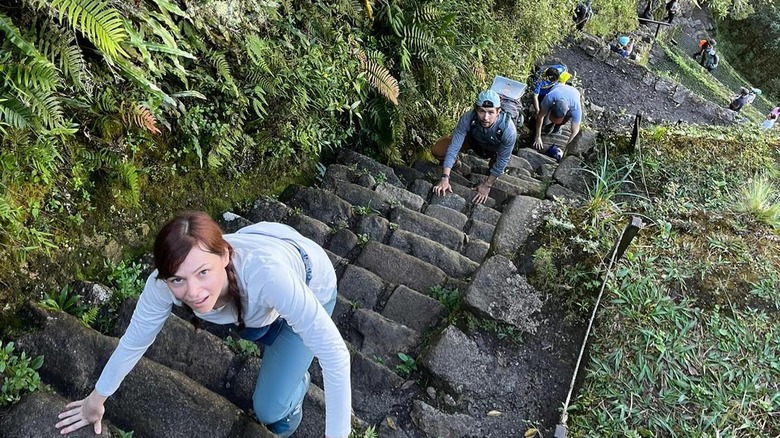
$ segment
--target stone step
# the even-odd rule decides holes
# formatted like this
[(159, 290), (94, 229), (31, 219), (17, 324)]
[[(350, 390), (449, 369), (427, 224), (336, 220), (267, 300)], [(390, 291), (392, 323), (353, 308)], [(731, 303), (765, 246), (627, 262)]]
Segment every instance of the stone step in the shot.
[[(55, 427), (58, 415), (63, 411), (65, 406), (72, 401), (56, 393), (38, 391), (26, 395), (18, 402), (0, 417), (0, 438), (61, 438), (62, 434)], [(114, 427), (110, 421), (103, 421), (102, 432), (96, 435), (92, 427), (85, 427), (70, 433), (66, 436), (73, 438), (92, 438), (96, 437), (111, 438)]]
[(337, 161), (350, 167), (354, 166), (356, 170), (370, 174), (376, 180), (384, 180), (390, 184), (401, 188), (405, 188), (404, 184), (397, 176), (392, 168), (382, 164), (368, 157), (351, 150), (344, 149), (337, 155)]
[(398, 225), (398, 229), (407, 231), (429, 239), (455, 251), (459, 252), (463, 247), (465, 239), (465, 235), (463, 231), (450, 226), (443, 222), (430, 216), (402, 207), (392, 209), (389, 216), (389, 220)]
[(374, 241), (369, 241), (364, 245), (363, 249), (354, 261), (355, 264), (367, 269), (386, 281), (395, 284), (402, 284), (421, 293), (426, 293), (433, 286), (444, 284), (448, 276), (439, 268), (387, 245)]
[[(159, 436), (174, 437), (208, 436), (213, 437), (256, 436), (269, 438), (273, 436), (235, 405), (223, 397), (210, 391), (182, 373), (175, 371), (147, 358), (142, 358), (117, 391), (106, 403), (106, 418), (122, 429), (134, 431), (138, 436), (147, 437)], [(82, 397), (91, 391), (103, 365), (116, 347), (118, 340), (98, 333), (86, 327), (76, 318), (61, 312), (49, 312), (36, 308), (32, 311), (42, 329), (38, 332), (23, 334), (16, 344), (31, 356), (44, 355), (44, 364), (39, 370), (42, 380), (66, 397), (76, 399)]]
[[(387, 244), (432, 265), (437, 267), (443, 271), (449, 276), (457, 278), (469, 277), (478, 268), (478, 264), (458, 252), (451, 249), (441, 244), (421, 236), (415, 233), (400, 229), (393, 232)], [(492, 226), (488, 225), (491, 229), (492, 233)]]

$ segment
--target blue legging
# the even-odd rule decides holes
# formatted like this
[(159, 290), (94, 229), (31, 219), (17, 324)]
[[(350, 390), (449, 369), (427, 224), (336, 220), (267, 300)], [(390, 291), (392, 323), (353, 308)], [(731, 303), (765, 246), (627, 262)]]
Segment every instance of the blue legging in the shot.
[[(304, 377), (314, 357), (312, 352), (304, 345), (302, 340), (284, 320), (281, 330), (271, 345), (265, 346), (260, 370), (253, 395), (253, 404), (257, 418), (263, 424), (270, 425), (287, 417), (296, 407), (300, 405), (305, 395), (307, 387)], [(331, 300), (322, 306), (330, 316), (335, 306), (337, 293), (335, 289)]]

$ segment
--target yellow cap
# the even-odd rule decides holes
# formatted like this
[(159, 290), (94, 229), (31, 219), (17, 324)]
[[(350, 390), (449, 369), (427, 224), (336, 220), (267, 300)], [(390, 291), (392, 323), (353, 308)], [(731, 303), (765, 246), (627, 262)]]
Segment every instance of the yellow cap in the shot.
[(566, 83), (567, 81), (571, 76), (571, 74), (566, 71), (565, 71), (561, 73), (559, 77), (559, 82), (562, 83)]

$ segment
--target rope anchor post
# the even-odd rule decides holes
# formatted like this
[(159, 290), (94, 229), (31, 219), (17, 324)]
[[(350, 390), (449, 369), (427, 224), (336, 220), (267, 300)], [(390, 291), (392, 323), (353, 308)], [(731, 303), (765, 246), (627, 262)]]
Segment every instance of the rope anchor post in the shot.
[(568, 416), (568, 409), (572, 394), (583, 356), (596, 314), (603, 295), (607, 280), (615, 264), (622, 256), (627, 248), (643, 225), (641, 218), (635, 216), (631, 216), (629, 222), (623, 230), (618, 241), (617, 240), (605, 260), (608, 264), (597, 300), (593, 308), (589, 322), (576, 363), (574, 372), (571, 381), (567, 397), (564, 403), (560, 420), (555, 429), (554, 438), (567, 438), (568, 432), (567, 424)]

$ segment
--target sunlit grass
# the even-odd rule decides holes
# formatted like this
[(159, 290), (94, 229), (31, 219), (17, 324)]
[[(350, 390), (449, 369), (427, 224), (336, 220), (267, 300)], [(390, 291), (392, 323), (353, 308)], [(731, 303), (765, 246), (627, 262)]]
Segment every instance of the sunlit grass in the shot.
[(751, 214), (759, 221), (775, 228), (780, 228), (780, 194), (776, 189), (772, 180), (767, 175), (761, 175), (747, 182), (740, 192), (741, 195), (737, 201), (736, 206), (737, 210)]

